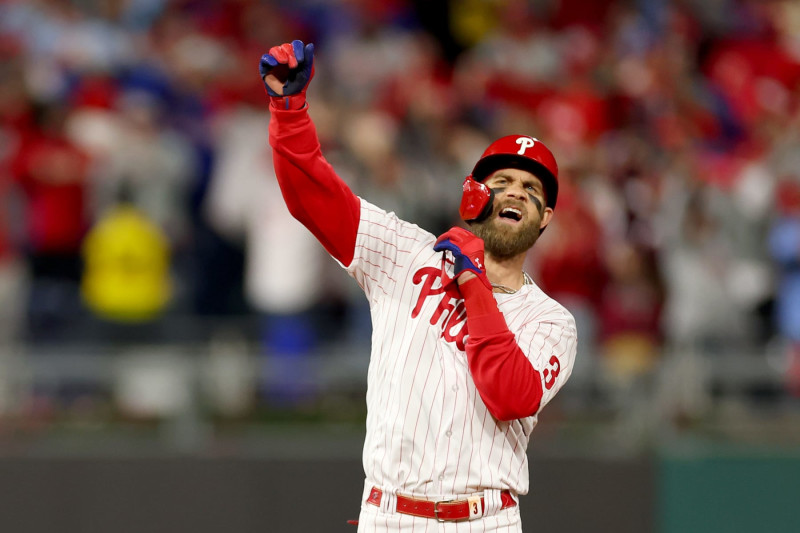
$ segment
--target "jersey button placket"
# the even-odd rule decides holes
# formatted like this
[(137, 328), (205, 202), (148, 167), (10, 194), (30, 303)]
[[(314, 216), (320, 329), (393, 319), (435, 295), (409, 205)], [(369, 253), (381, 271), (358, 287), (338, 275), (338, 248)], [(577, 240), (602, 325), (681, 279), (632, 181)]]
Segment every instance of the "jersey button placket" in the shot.
[(455, 462), (459, 453), (458, 447), (453, 448), (452, 432), (457, 406), (459, 372), (454, 363), (445, 358), (443, 366), (443, 377), (445, 381), (442, 417), (440, 426), (443, 430), (438, 440), (436, 470), (438, 471), (439, 491), (442, 491), (442, 481), (448, 480), (448, 491), (451, 477), (455, 472)]

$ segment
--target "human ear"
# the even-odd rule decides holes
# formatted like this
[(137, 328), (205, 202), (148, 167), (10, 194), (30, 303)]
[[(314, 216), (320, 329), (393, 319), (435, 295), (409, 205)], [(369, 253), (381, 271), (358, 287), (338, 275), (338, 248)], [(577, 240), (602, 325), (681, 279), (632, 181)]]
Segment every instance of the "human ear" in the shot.
[(545, 207), (541, 217), (540, 226), (540, 230), (542, 230), (548, 225), (551, 220), (554, 213), (553, 209), (550, 207)]

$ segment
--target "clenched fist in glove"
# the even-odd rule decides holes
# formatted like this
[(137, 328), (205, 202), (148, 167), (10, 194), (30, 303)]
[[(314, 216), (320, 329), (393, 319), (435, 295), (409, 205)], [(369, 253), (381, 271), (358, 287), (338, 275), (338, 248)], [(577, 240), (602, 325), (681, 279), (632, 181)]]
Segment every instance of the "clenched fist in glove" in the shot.
[(262, 56), (259, 65), (259, 70), (267, 91), (275, 106), (287, 109), (301, 109), (306, 103), (305, 93), (309, 83), (314, 74), (313, 58), (314, 50), (314, 45), (310, 43), (306, 45), (300, 40), (295, 40), (291, 43), (286, 43), (271, 48), (268, 53)]
[(454, 257), (454, 278), (457, 279), (467, 271), (474, 273), (488, 289), (493, 290), (487, 276), (484, 261), (484, 244), (483, 240), (465, 229), (458, 227), (453, 227), (439, 237), (434, 245), (434, 251), (449, 251)]

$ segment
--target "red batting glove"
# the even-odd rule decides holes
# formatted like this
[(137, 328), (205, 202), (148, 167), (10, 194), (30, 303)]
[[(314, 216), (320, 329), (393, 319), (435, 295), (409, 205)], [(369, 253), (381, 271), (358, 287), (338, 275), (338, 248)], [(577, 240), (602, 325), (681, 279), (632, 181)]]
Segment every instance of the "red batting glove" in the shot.
[(454, 280), (467, 271), (473, 272), (488, 289), (493, 290), (486, 274), (484, 259), (484, 244), (483, 240), (467, 230), (459, 227), (453, 227), (439, 237), (434, 245), (434, 251), (450, 252), (453, 256), (454, 262)]

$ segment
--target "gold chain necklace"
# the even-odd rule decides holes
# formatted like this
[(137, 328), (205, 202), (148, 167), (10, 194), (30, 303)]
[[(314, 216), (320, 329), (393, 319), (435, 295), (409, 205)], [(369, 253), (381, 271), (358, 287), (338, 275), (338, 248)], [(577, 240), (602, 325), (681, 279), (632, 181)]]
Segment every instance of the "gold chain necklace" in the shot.
[[(514, 294), (519, 291), (510, 288), (504, 285), (499, 284), (491, 283), (492, 289), (498, 289), (501, 293), (508, 294)], [(527, 273), (523, 271), (524, 280), (522, 285), (532, 285), (533, 281)]]

